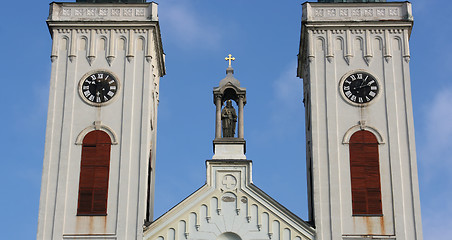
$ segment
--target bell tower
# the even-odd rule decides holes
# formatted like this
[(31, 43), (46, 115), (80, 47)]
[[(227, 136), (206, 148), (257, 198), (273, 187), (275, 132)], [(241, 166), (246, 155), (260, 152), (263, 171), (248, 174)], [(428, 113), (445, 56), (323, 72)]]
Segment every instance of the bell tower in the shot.
[(345, 1), (321, 0), (317, 3), (304, 2), (298, 68), (298, 76), (303, 79), (306, 116), (306, 129), (309, 212), (309, 220), (315, 227), (317, 240), (366, 239), (422, 240), (422, 231), (411, 95), (409, 65), (410, 57), (409, 40), (413, 22), (410, 2), (362, 1)]
[[(236, 59), (230, 54), (224, 60), (229, 61), (229, 65), (226, 71), (226, 77), (220, 81), (219, 86), (214, 88), (213, 92), (216, 109), (215, 138), (213, 142), (214, 150), (214, 155), (212, 159), (246, 159), (245, 153), (246, 151), (246, 142), (244, 139), (244, 106), (246, 103), (246, 88), (240, 87), (240, 82), (234, 76), (234, 71), (230, 63)], [(238, 108), (238, 115), (236, 112), (231, 102), (234, 101)], [(226, 103), (223, 108), (224, 103)]]
[(79, 0), (71, 3), (51, 3), (47, 22), (52, 39), (50, 93), (39, 214), (37, 239), (142, 239), (144, 226), (153, 219), (154, 179), (157, 115), (159, 96), (159, 79), (165, 74), (164, 57), (158, 19), (156, 3), (147, 3), (143, 0)]

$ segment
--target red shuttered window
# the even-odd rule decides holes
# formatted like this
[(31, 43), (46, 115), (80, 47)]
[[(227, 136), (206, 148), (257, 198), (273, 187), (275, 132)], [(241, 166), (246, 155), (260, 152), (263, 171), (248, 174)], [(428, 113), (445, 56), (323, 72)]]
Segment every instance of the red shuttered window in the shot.
[(382, 211), (380, 177), (379, 163), (378, 142), (374, 134), (368, 131), (363, 130), (354, 133), (351, 138), (349, 147), (350, 157), (351, 177), (352, 201), (353, 215), (381, 215)]
[(86, 135), (83, 141), (79, 186), (78, 204), (77, 215), (107, 215), (107, 210), (108, 187), (109, 177), (110, 151), (111, 147), (111, 140), (107, 133), (99, 130), (95, 130)]

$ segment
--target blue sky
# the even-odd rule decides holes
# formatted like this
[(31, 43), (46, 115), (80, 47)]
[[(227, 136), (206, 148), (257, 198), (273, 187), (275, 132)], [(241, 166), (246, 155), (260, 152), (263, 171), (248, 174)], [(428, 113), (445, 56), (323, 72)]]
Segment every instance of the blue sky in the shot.
[[(158, 0), (161, 31), (166, 59), (167, 75), (161, 79), (158, 125), (155, 217), (159, 216), (205, 183), (205, 160), (212, 158), (215, 108), (211, 91), (225, 75), (227, 63), (224, 59), (230, 52), (237, 59), (233, 64), (235, 75), (247, 89), (247, 104), (245, 108), (245, 138), (247, 142), (247, 158), (253, 160), (253, 182), (289, 209), (307, 220), (305, 163), (304, 108), (302, 102), (302, 80), (296, 78), (296, 57), (299, 45), (302, 1), (234, 0), (229, 1), (209, 0)], [(2, 156), (0, 175), (2, 194), (0, 201), (1, 222), (0, 229), (3, 239), (34, 239), (36, 234), (49, 87), (51, 38), (45, 23), (49, 1), (40, 0), (4, 1), (0, 24), (1, 68), (3, 89), (0, 102), (4, 114), (0, 118), (2, 128), (0, 149)], [(449, 72), (452, 68), (451, 17), (452, 2), (441, 0), (413, 0), (412, 4), (415, 22), (411, 38), (411, 75), (424, 239), (449, 240), (452, 233), (452, 150), (452, 83)]]

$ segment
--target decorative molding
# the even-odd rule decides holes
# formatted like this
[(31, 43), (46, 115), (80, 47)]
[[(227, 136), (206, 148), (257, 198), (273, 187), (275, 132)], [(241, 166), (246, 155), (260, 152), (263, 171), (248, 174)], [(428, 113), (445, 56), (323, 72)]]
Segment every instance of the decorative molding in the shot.
[(128, 33), (128, 42), (127, 53), (126, 57), (128, 62), (130, 63), (133, 59), (134, 58), (134, 54), (133, 54), (135, 50), (134, 45), (135, 40), (133, 32), (133, 30), (129, 30)]
[(87, 58), (89, 65), (91, 66), (94, 61), (96, 57), (96, 40), (95, 33), (96, 35), (95, 29), (91, 29), (89, 34), (90, 36), (88, 40), (89, 48), (89, 52)]
[(328, 30), (326, 31), (327, 35), (326, 48), (327, 52), (326, 57), (328, 61), (329, 62), (331, 63), (334, 57), (334, 49), (333, 42), (332, 31), (330, 30)]
[(391, 52), (392, 52), (391, 47), (391, 39), (389, 35), (389, 31), (388, 30), (384, 30), (384, 57), (386, 62), (389, 63), (389, 62), (392, 57)]
[(406, 63), (409, 63), (410, 61), (410, 56), (405, 56), (403, 57)]
[(363, 130), (369, 131), (375, 135), (379, 144), (384, 144), (384, 141), (382, 136), (376, 128), (369, 126), (365, 125), (365, 123), (364, 121), (360, 121), (359, 124), (356, 125), (347, 130), (343, 137), (342, 143), (345, 144), (349, 144), (350, 139), (353, 134), (358, 131)]
[(308, 8), (303, 15), (303, 20), (306, 21), (367, 21), (390, 20), (413, 20), (411, 10), (405, 2), (401, 2), (399, 3), (386, 3), (388, 4), (369, 3), (364, 5), (354, 4), (342, 4), (338, 3), (330, 4), (323, 4), (311, 3), (305, 6)]
[(354, 56), (351, 55), (345, 55), (344, 58), (347, 64), (350, 65), (351, 58)]
[(348, 65), (350, 65), (351, 58), (353, 57), (352, 46), (353, 40), (351, 36), (351, 31), (348, 29), (347, 28), (345, 36), (346, 35), (344, 46), (346, 49), (346, 53), (344, 57), (344, 58)]
[(313, 61), (315, 57), (314, 50), (314, 44), (315, 44), (314, 40), (313, 35), (315, 32), (311, 30), (309, 31), (308, 32), (308, 39), (309, 37), (308, 45), (309, 43), (308, 48), (308, 58), (309, 62), (311, 62)]
[(54, 62), (58, 57), (58, 48), (59, 38), (57, 36), (57, 30), (53, 29), (52, 31), (52, 35), (54, 40), (52, 44), (51, 57), (51, 62)]
[(94, 61), (96, 57), (94, 56), (88, 56), (87, 59), (88, 62), (90, 66), (91, 66)]
[(115, 50), (116, 46), (115, 41), (116, 39), (114, 31), (109, 30), (109, 42), (108, 40), (109, 48), (108, 55), (106, 59), (107, 59), (107, 63), (111, 66), (113, 61), (114, 61), (115, 57)]
[(371, 35), (370, 31), (366, 29), (365, 32), (365, 52), (364, 59), (367, 65), (369, 66), (373, 56), (372, 49)]
[(364, 59), (367, 65), (369, 66), (373, 56), (371, 55), (367, 55), (363, 57), (365, 58)]
[(142, 20), (156, 19), (158, 16), (152, 16), (152, 8), (153, 4), (142, 4), (113, 5), (99, 4), (99, 6), (95, 6), (88, 4), (80, 4), (60, 3), (56, 3), (51, 6), (51, 11), (50, 20), (82, 20), (86, 21), (95, 20), (115, 20), (119, 19)]
[(407, 29), (404, 29), (403, 32), (403, 50), (404, 52), (403, 57), (405, 61), (405, 62), (409, 63), (410, 59), (409, 41), (409, 34)]
[(111, 66), (113, 61), (114, 61), (115, 57), (113, 56), (107, 56), (106, 61), (107, 59), (107, 63), (110, 65), (108, 66)]
[(112, 143), (112, 145), (116, 145), (118, 144), (117, 135), (110, 127), (103, 125), (102, 124), (100, 121), (96, 121), (92, 123), (94, 124), (92, 125), (87, 127), (80, 132), (76, 139), (75, 144), (78, 145), (82, 145), (83, 143), (83, 139), (85, 136), (87, 134), (92, 131), (97, 130), (101, 130), (105, 132), (110, 136)]
[(70, 47), (69, 58), (70, 62), (73, 62), (75, 60), (77, 51), (77, 43), (76, 32), (73, 28), (70, 32), (71, 32), (70, 37), (71, 35), (70, 39), (67, 40), (70, 41)]

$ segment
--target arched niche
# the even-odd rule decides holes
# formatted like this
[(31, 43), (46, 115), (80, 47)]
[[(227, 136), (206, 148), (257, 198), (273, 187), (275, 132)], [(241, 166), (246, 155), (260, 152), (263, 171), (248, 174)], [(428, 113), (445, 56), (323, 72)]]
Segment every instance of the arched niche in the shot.
[(80, 132), (76, 139), (75, 144), (77, 145), (81, 145), (83, 144), (83, 140), (85, 136), (86, 135), (90, 132), (96, 130), (101, 130), (107, 133), (109, 136), (111, 140), (111, 144), (114, 145), (118, 144), (117, 138), (118, 139), (116, 134), (110, 127), (96, 123), (94, 125), (90, 126), (87, 127)]
[[(214, 103), (216, 106), (216, 124), (215, 139), (219, 139), (222, 138), (222, 106), (229, 100), (233, 100), (236, 104), (238, 109), (238, 113), (236, 117), (238, 125), (237, 130), (237, 137), (231, 137), (233, 138), (244, 139), (243, 116), (243, 109), (246, 102), (246, 89), (241, 87), (240, 88), (240, 83), (233, 75), (234, 71), (232, 67), (228, 67), (226, 71), (226, 77), (220, 81), (219, 87), (214, 88), (213, 92), (214, 96)], [(227, 138), (231, 138), (230, 134), (228, 134)]]
[(372, 127), (363, 125), (356, 125), (347, 130), (343, 137), (342, 143), (345, 144), (349, 144), (351, 136), (356, 132), (361, 130), (365, 130), (370, 132), (374, 134), (377, 140), (378, 144), (384, 144), (384, 141), (382, 136), (378, 131), (378, 130)]
[(218, 240), (241, 240), (241, 237), (235, 233), (231, 232), (226, 232), (221, 234), (215, 239)]

